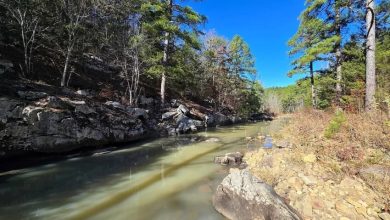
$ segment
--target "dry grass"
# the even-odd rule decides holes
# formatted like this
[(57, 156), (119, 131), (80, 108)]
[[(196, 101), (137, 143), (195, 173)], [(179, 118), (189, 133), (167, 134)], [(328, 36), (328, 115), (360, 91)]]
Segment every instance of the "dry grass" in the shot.
[(332, 138), (325, 138), (324, 134), (330, 122), (334, 116), (334, 113), (307, 109), (295, 114), (291, 124), (286, 129), (284, 133), (292, 134), (290, 138), (297, 144), (306, 147), (312, 147), (315, 151), (323, 153), (328, 156), (336, 157), (338, 152), (341, 157), (343, 152), (352, 151), (358, 155), (345, 156), (347, 160), (354, 159), (362, 159), (361, 153), (361, 149), (369, 149), (367, 148), (381, 149), (387, 152), (390, 152), (390, 127), (388, 124), (389, 119), (386, 115), (378, 113), (366, 114), (345, 114), (347, 120), (342, 125), (339, 131), (332, 136)]
[[(297, 148), (301, 148), (300, 151), (310, 152), (314, 152), (322, 163), (329, 168), (336, 174), (343, 175), (358, 175), (361, 168), (377, 165), (390, 168), (390, 129), (388, 116), (379, 112), (355, 114), (345, 113), (346, 121), (342, 123), (340, 129), (330, 138), (325, 138), (325, 132), (332, 120), (335, 116), (334, 112), (327, 112), (323, 111), (306, 109), (295, 114), (290, 124), (285, 129), (283, 133), (286, 134), (287, 138), (292, 141)], [(384, 176), (379, 178), (364, 178), (367, 184), (380, 193), (386, 199), (390, 199), (390, 176)]]

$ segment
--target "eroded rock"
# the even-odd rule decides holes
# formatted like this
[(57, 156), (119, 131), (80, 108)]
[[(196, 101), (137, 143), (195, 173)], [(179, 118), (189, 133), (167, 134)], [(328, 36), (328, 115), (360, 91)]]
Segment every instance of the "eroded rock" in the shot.
[(136, 111), (133, 115), (121, 109), (113, 108), (90, 101), (89, 102), (72, 100), (68, 98), (64, 99), (53, 96), (47, 98), (33, 103), (24, 99), (11, 99), (1, 98), (0, 105), (7, 111), (0, 113), (0, 151), (4, 151), (7, 155), (17, 151), (52, 152), (65, 152), (88, 146), (98, 146), (112, 143), (127, 142), (137, 140), (143, 138), (147, 135), (147, 127), (137, 116), (145, 114), (141, 111)]
[(244, 220), (248, 219), (271, 219), (275, 220), (282, 219), (301, 219), (300, 215), (281, 198), (274, 190), (271, 186), (250, 174), (248, 170), (235, 171), (235, 172), (231, 172), (222, 182), (218, 187), (213, 197), (213, 204), (216, 210), (229, 219), (240, 219)]

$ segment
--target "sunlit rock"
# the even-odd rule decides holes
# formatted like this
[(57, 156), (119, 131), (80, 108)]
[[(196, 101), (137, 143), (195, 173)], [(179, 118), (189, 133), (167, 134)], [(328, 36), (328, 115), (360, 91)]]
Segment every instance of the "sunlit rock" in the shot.
[(274, 190), (271, 186), (250, 174), (248, 170), (242, 170), (239, 172), (231, 172), (222, 182), (218, 187), (213, 197), (213, 204), (216, 210), (229, 219), (240, 219), (244, 220), (257, 219), (271, 219), (275, 220), (282, 219), (301, 219), (298, 213), (283, 200)]

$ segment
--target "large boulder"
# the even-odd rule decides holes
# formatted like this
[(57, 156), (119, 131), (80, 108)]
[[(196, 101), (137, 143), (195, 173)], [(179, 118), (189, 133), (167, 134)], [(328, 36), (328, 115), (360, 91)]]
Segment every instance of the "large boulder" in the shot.
[(217, 125), (227, 125), (232, 124), (232, 122), (230, 118), (225, 115), (221, 113), (217, 113), (213, 115), (213, 120), (216, 126)]
[(188, 115), (190, 112), (190, 110), (184, 105), (180, 105), (177, 109), (178, 114)]
[(266, 220), (270, 219), (275, 220), (301, 219), (300, 215), (281, 198), (274, 190), (271, 186), (250, 174), (248, 170), (235, 170), (226, 177), (218, 187), (213, 197), (213, 204), (216, 210), (229, 219), (251, 220), (252, 219)]
[(167, 112), (163, 114), (162, 115), (162, 120), (169, 120), (176, 116), (177, 116), (177, 112)]
[(176, 119), (176, 133), (181, 134), (187, 133), (191, 131), (193, 132), (203, 127), (203, 122), (201, 121), (195, 120), (188, 117), (182, 114), (177, 116)]

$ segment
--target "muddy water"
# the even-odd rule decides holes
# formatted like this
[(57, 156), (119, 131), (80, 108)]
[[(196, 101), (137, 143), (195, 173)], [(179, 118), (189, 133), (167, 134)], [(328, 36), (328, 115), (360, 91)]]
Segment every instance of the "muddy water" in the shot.
[(134, 145), (124, 149), (107, 149), (96, 152), (90, 156), (79, 157), (75, 155), (64, 161), (37, 167), (0, 174), (0, 219), (116, 219), (167, 219), (225, 219), (213, 209), (211, 203), (212, 192), (227, 173), (226, 168), (213, 164), (213, 157), (228, 152), (239, 151), (243, 152), (261, 147), (261, 143), (257, 142), (247, 143), (244, 137), (255, 136), (259, 133), (266, 134), (279, 129), (286, 121), (282, 119), (271, 122), (265, 122), (254, 124), (226, 127), (214, 129), (192, 135), (159, 139)]

